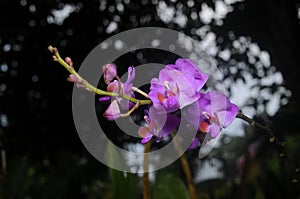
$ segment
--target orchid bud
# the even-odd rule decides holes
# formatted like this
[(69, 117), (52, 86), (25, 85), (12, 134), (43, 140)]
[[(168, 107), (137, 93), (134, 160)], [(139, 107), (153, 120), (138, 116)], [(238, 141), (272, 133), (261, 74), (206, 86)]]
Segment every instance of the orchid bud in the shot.
[(70, 57), (66, 57), (65, 60), (66, 63), (71, 67), (73, 67), (73, 63), (71, 58)]
[(106, 64), (102, 66), (103, 74), (105, 83), (108, 84), (116, 77), (117, 73), (116, 66), (113, 64)]
[[(119, 88), (119, 82), (116, 80), (108, 84), (107, 89), (108, 92), (118, 92)], [(121, 82), (121, 88), (123, 84)]]
[(73, 74), (69, 75), (69, 77), (67, 79), (67, 81), (72, 82), (72, 83), (77, 82), (77, 77), (74, 75)]

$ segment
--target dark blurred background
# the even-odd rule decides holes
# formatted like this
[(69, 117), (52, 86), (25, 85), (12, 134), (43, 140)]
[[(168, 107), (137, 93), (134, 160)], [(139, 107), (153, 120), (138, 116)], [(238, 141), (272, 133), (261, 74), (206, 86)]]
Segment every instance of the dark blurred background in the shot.
[[(73, 85), (66, 81), (68, 74), (62, 67), (52, 61), (51, 54), (46, 50), (50, 44), (59, 48), (62, 56), (71, 56), (77, 69), (91, 50), (102, 41), (119, 32), (134, 28), (148, 26), (163, 27), (181, 31), (198, 41), (210, 56), (216, 59), (219, 69), (223, 72), (226, 89), (234, 101), (249, 115), (271, 126), (277, 136), (286, 142), (287, 155), (294, 164), (299, 165), (299, 109), (300, 91), (298, 74), (299, 68), (300, 3), (295, 1), (273, 0), (221, 0), (185, 1), (143, 0), (139, 1), (127, 0), (106, 1), (104, 0), (74, 1), (52, 0), (41, 1), (31, 0), (18, 0), (14, 1), (2, 0), (0, 4), (0, 147), (1, 153), (0, 198), (127, 198), (127, 196), (117, 196), (115, 192), (120, 186), (113, 177), (112, 171), (92, 157), (83, 146), (74, 127), (71, 104), (71, 98)], [(186, 153), (192, 167), (199, 198), (300, 198), (299, 184), (291, 183), (296, 176), (294, 171), (284, 160), (280, 159), (277, 148), (268, 142), (268, 136), (260, 131), (244, 126), (244, 123), (236, 123), (224, 134), (220, 146), (204, 159), (200, 161), (197, 150)], [(133, 198), (141, 198), (140, 176), (132, 175), (137, 179), (131, 189), (135, 190)], [(184, 182), (179, 162), (174, 163), (163, 172), (173, 171)], [(124, 67), (145, 62), (137, 57), (128, 59), (121, 63)], [(154, 179), (151, 186), (153, 192), (160, 189)], [(154, 194), (155, 198), (173, 198), (167, 195), (159, 197), (160, 194)], [(160, 171), (151, 175), (157, 176)]]

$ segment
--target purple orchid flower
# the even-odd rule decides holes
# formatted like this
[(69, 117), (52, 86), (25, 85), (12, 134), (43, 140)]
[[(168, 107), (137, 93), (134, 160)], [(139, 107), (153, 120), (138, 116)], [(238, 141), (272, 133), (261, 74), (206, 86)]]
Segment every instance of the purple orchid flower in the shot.
[(174, 69), (180, 71), (185, 78), (190, 81), (191, 85), (192, 84), (196, 91), (198, 91), (203, 87), (209, 76), (208, 74), (204, 73), (197, 67), (195, 63), (188, 59), (186, 59), (180, 58), (176, 60), (175, 65), (171, 64), (167, 65), (166, 68), (169, 69)]
[[(135, 68), (131, 65), (128, 69), (128, 74), (127, 79), (124, 83), (120, 82), (120, 83), (116, 80), (108, 84), (107, 89), (107, 91), (112, 92), (118, 93), (120, 91), (129, 96), (134, 97), (134, 93), (131, 89), (133, 84), (132, 83), (135, 77)], [(113, 97), (113, 99), (110, 98), (112, 97), (105, 96), (105, 97), (98, 98), (100, 102), (105, 101), (112, 100), (112, 102), (110, 106), (109, 106), (107, 110), (107, 114), (104, 114), (105, 117), (110, 120), (112, 118), (110, 113), (114, 112), (115, 113), (121, 110), (129, 110), (134, 104), (131, 102), (120, 97)], [(116, 114), (112, 117), (115, 119), (121, 116), (119, 115), (121, 114)]]
[[(176, 82), (175, 82), (169, 78), (169, 73), (170, 71), (164, 69), (160, 71), (159, 75), (159, 79), (155, 78), (154, 77), (151, 81), (151, 85), (149, 95), (154, 107), (155, 107), (159, 110), (167, 111), (168, 112), (172, 112), (176, 111), (180, 107), (179, 102), (178, 92), (179, 92), (177, 87)], [(163, 109), (159, 108), (157, 107), (163, 107)]]
[(159, 72), (159, 78), (154, 78), (151, 80), (151, 84), (149, 96), (153, 103), (154, 107), (159, 105), (164, 107), (167, 112), (172, 112), (181, 109), (190, 104), (198, 100), (199, 96), (198, 90), (203, 87), (208, 78), (207, 74), (201, 72), (190, 60), (182, 59), (181, 58), (176, 61), (175, 65), (168, 65), (163, 69)]
[[(211, 91), (203, 95), (202, 92), (197, 104), (200, 112), (199, 124), (198, 129), (203, 133), (208, 133), (212, 139), (216, 137), (220, 134), (221, 129), (229, 126), (236, 116), (238, 112), (238, 108), (235, 104), (231, 103), (227, 96), (221, 92), (215, 91)], [(191, 144), (190, 149), (196, 147), (199, 140), (199, 138), (195, 137)], [(192, 109), (196, 109), (193, 106)], [(192, 110), (189, 111), (192, 112)]]
[(144, 144), (151, 140), (153, 136), (154, 137), (155, 137), (157, 141), (158, 141), (167, 136), (179, 125), (179, 118), (170, 114), (165, 112), (162, 115), (162, 111), (157, 111), (153, 106), (149, 109), (149, 113), (147, 110), (145, 118), (147, 125), (148, 126), (144, 126), (140, 127), (139, 131), (139, 135), (144, 138), (140, 141)]
[[(135, 68), (133, 66), (129, 66), (131, 67), (128, 67), (128, 73), (127, 80), (123, 83), (125, 84), (121, 84), (122, 89), (123, 93), (124, 94), (133, 97), (135, 96), (133, 91), (131, 90), (133, 85), (133, 83), (132, 83), (135, 77)], [(134, 104), (131, 102), (122, 98), (118, 97), (117, 99), (119, 103), (122, 110), (127, 110), (131, 108)]]

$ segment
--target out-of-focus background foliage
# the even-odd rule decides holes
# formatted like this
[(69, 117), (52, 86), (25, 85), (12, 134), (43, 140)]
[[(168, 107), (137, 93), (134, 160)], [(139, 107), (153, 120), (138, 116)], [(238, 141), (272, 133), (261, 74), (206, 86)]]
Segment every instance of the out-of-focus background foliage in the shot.
[[(224, 84), (232, 100), (242, 108), (245, 114), (254, 117), (271, 126), (277, 136), (286, 141), (287, 155), (296, 165), (300, 165), (299, 156), (299, 123), (300, 119), (299, 112), (300, 91), (298, 73), (299, 66), (300, 4), (295, 1), (271, 0), (190, 0), (186, 1), (144, 0), (139, 1), (127, 0), (98, 0), (80, 1), (48, 0), (44, 1), (30, 0), (1, 0), (0, 5), (0, 149), (1, 153), (0, 190), (0, 198), (133, 198), (142, 198), (140, 176), (114, 171), (99, 162), (90, 155), (81, 143), (74, 126), (72, 117), (71, 100), (72, 85), (66, 81), (67, 73), (64, 69), (53, 62), (47, 48), (50, 44), (59, 48), (63, 56), (71, 56), (76, 69), (92, 49), (103, 40), (119, 32), (138, 27), (150, 26), (163, 27), (181, 31), (198, 41), (208, 54), (216, 59), (219, 70), (223, 73)], [(224, 133), (220, 145), (203, 159), (199, 160), (197, 149), (186, 153), (191, 165), (199, 198), (300, 198), (299, 184), (293, 184), (294, 172), (279, 156), (277, 148), (268, 142), (268, 137), (262, 132), (246, 126), (241, 122), (235, 121)], [(150, 174), (152, 198), (185, 198), (187, 194), (185, 179), (178, 160), (175, 163), (160, 171)], [(146, 62), (139, 56), (121, 63), (124, 66)]]

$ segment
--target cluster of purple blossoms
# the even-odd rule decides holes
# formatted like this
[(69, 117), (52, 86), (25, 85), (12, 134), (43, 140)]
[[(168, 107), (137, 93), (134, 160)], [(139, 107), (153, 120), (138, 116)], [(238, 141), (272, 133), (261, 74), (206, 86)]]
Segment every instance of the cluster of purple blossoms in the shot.
[[(211, 138), (217, 137), (222, 129), (227, 127), (231, 123), (238, 113), (238, 108), (235, 104), (231, 103), (225, 94), (217, 91), (210, 91), (202, 94), (201, 90), (205, 84), (208, 78), (208, 74), (202, 72), (198, 68), (191, 60), (180, 58), (173, 64), (166, 65), (159, 73), (159, 77), (151, 79), (151, 84), (150, 91), (148, 95), (152, 102), (149, 106), (149, 109), (145, 111), (145, 126), (140, 127), (139, 134), (142, 138), (142, 144), (146, 143), (152, 139), (158, 141), (167, 136), (179, 126), (181, 120), (173, 113), (185, 109), (186, 111), (187, 120), (191, 120), (192, 126), (199, 132), (205, 134), (209, 134)], [(126, 95), (134, 96), (132, 89), (132, 82), (135, 77), (134, 67), (129, 67), (127, 80), (124, 84), (116, 80), (112, 81), (116, 76), (116, 69), (113, 64), (103, 65), (104, 80), (108, 85), (107, 90), (113, 92), (120, 92), (120, 88)], [(113, 120), (120, 116), (120, 109), (128, 108), (128, 101), (116, 96), (112, 101), (110, 105), (103, 115), (108, 119)], [(192, 142), (189, 148), (195, 148), (198, 144), (200, 140), (197, 135)], [(105, 97), (99, 101), (110, 99)]]
[[(108, 92), (121, 93), (129, 96), (134, 97), (134, 93), (132, 90), (132, 83), (135, 77), (135, 70), (133, 66), (128, 67), (128, 73), (127, 80), (123, 83), (118, 80), (113, 80), (118, 77), (117, 76), (117, 70), (115, 65), (111, 64), (107, 64), (102, 67), (104, 80), (105, 83), (108, 84), (107, 89)], [(111, 121), (116, 119), (120, 117), (121, 115), (121, 110), (127, 110), (134, 105), (133, 104), (133, 103), (120, 97), (115, 97), (106, 96), (104, 97), (99, 98), (99, 102), (107, 101), (111, 100), (111, 103), (105, 112), (104, 115), (105, 118)]]

